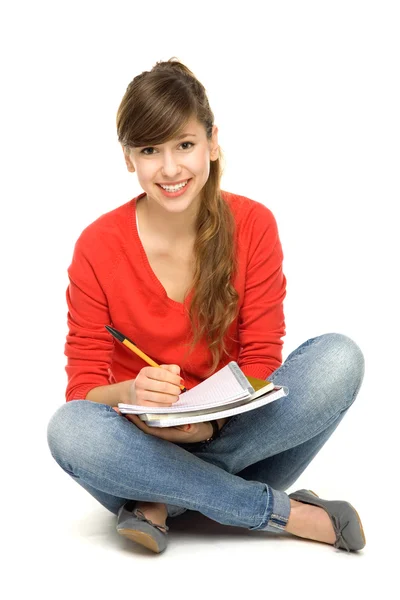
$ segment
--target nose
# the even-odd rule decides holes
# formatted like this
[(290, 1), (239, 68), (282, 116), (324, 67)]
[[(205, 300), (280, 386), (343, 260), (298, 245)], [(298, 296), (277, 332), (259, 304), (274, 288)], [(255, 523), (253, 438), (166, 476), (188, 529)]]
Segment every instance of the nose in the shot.
[(182, 170), (178, 163), (177, 159), (171, 151), (165, 151), (163, 159), (162, 172), (167, 179), (171, 179), (178, 174)]

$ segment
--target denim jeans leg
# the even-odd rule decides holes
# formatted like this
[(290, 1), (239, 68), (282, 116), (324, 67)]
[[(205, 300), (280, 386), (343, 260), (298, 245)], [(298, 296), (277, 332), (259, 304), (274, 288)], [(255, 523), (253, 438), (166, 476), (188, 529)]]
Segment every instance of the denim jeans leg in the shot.
[[(290, 513), (290, 501), (284, 491), (286, 482), (301, 473), (329, 437), (356, 397), (362, 381), (364, 370), (364, 358), (358, 346), (349, 338), (340, 334), (328, 334), (309, 340), (291, 353), (283, 365), (268, 378), (289, 388), (289, 396), (254, 410), (232, 417), (224, 427), (218, 439), (202, 444), (199, 450), (191, 452), (174, 444), (145, 434), (134, 425), (107, 406), (83, 400), (69, 402), (60, 408), (49, 423), (48, 438), (52, 454), (61, 467), (105, 506), (114, 512), (126, 499), (132, 499), (166, 503), (173, 516), (174, 511), (196, 510), (221, 523), (256, 529), (276, 530), (284, 528)], [(248, 480), (240, 475), (253, 468), (254, 480)], [(269, 476), (277, 485), (276, 490), (269, 482)]]
[[(202, 459), (248, 480), (266, 482), (274, 491), (274, 496), (288, 488), (304, 470), (329, 438), (357, 396), (364, 376), (364, 358), (360, 349), (354, 341), (342, 334), (330, 333), (308, 340), (291, 353), (283, 364), (268, 379), (279, 385), (286, 385), (289, 389), (289, 395), (252, 411), (233, 416), (223, 428), (220, 437), (213, 441), (205, 443), (195, 454)], [(283, 502), (283, 495), (278, 499)]]
[(286, 491), (294, 484), (329, 438), (339, 424), (345, 413), (343, 413), (333, 424), (316, 436), (305, 442), (285, 451), (260, 461), (244, 469), (236, 474), (247, 480), (254, 481), (267, 482), (274, 490)]
[(79, 484), (114, 513), (127, 500), (138, 500), (168, 504), (200, 512), (211, 519), (223, 524), (253, 529), (263, 529), (273, 518), (272, 509), (275, 505), (274, 492), (267, 484), (245, 480), (204, 461), (173, 443), (146, 434), (124, 417), (118, 414), (109, 406), (85, 400), (75, 400), (62, 405), (51, 418), (48, 427), (48, 441), (51, 452), (57, 463)]

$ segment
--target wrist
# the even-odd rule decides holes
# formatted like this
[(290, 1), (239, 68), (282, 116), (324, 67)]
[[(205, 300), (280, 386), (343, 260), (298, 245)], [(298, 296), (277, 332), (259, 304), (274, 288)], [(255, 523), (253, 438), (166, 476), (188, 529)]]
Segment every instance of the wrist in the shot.
[(222, 428), (228, 420), (228, 417), (223, 418), (217, 419), (217, 423), (218, 423), (219, 430), (223, 429)]
[(135, 379), (131, 379), (123, 382), (121, 386), (121, 391), (120, 398), (119, 402), (127, 404), (131, 404), (136, 403), (134, 383), (135, 383)]
[(219, 437), (220, 432), (220, 428), (217, 420), (213, 420), (208, 422), (210, 425), (212, 429), (212, 432), (210, 432), (210, 436), (208, 437), (206, 441), (212, 441)]
[(130, 389), (133, 380), (126, 380), (126, 381), (95, 387), (89, 390), (84, 399), (108, 405), (110, 406), (115, 407), (120, 403), (130, 403), (129, 399)]

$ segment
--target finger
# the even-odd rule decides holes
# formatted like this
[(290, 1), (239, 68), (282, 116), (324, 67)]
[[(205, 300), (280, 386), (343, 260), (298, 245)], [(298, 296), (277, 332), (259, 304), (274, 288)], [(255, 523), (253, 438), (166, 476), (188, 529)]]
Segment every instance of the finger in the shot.
[(186, 432), (181, 429), (181, 427), (192, 427), (189, 425), (185, 425), (177, 427), (167, 427), (163, 428), (159, 427), (150, 427), (136, 415), (126, 415), (127, 417), (129, 416), (131, 421), (141, 429), (145, 433), (165, 440), (178, 443), (181, 442), (181, 443), (186, 441), (186, 437), (187, 431)]
[(183, 424), (185, 425), (177, 426), (176, 425), (176, 429), (180, 429), (178, 430), (189, 432), (191, 429), (191, 424)]
[(181, 393), (180, 384), (171, 383), (164, 380), (159, 380), (151, 378), (146, 381), (144, 385), (145, 389), (149, 391), (173, 396), (177, 396)]
[(139, 415), (129, 414), (124, 414), (123, 416), (138, 426), (142, 427), (140, 426), (144, 423), (143, 422), (138, 416)]
[(156, 437), (161, 437), (158, 433), (158, 428), (152, 427), (153, 428), (150, 427), (136, 415), (124, 415), (132, 422), (141, 430), (145, 433), (148, 434), (154, 435)]
[(180, 366), (175, 364), (171, 364), (167, 365), (164, 364), (159, 366), (175, 374), (180, 375)]
[(139, 386), (139, 382), (136, 386), (137, 397), (141, 399), (137, 402), (142, 405), (153, 406), (161, 405), (164, 406), (170, 406), (179, 400), (180, 396), (180, 389), (176, 387), (170, 389), (169, 384), (161, 382), (151, 381), (148, 383), (145, 382)]
[[(146, 377), (150, 379), (162, 382), (166, 382), (179, 387), (183, 380), (179, 375), (180, 368), (176, 365), (161, 365), (160, 368), (151, 367), (142, 369), (145, 373)], [(168, 367), (177, 367), (179, 370), (178, 372), (171, 372)]]
[(145, 421), (142, 421), (138, 415), (131, 414), (125, 416), (130, 420), (146, 433), (154, 433), (159, 429), (157, 428), (148, 426)]
[(179, 400), (179, 396), (175, 396), (167, 394), (161, 394), (155, 393), (147, 390), (141, 391), (141, 397), (139, 402), (140, 406), (146, 406), (154, 408), (158, 406), (163, 407), (169, 407), (175, 404)]
[(172, 427), (149, 427), (149, 433), (161, 439), (172, 442), (176, 443), (180, 443), (185, 442), (187, 438), (187, 433), (174, 426)]

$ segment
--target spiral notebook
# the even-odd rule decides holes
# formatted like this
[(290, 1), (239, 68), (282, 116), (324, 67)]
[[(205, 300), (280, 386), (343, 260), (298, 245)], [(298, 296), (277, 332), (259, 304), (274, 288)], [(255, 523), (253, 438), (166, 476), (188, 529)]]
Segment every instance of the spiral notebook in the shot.
[(122, 414), (136, 414), (149, 426), (166, 427), (217, 419), (248, 411), (288, 395), (288, 388), (284, 386), (277, 386), (271, 382), (245, 376), (236, 361), (232, 361), (224, 367), (190, 390), (181, 394), (178, 400), (172, 406), (164, 407), (156, 406), (154, 407), (119, 403), (118, 407)]

